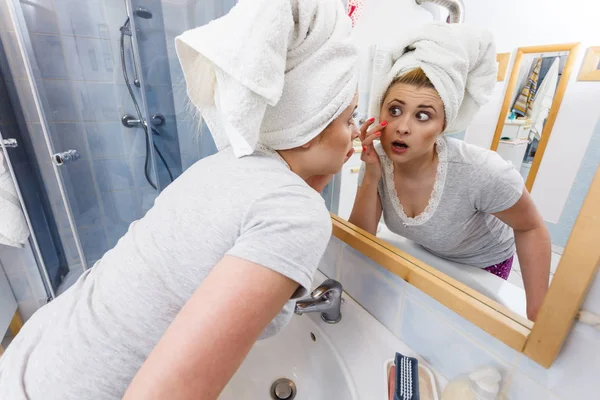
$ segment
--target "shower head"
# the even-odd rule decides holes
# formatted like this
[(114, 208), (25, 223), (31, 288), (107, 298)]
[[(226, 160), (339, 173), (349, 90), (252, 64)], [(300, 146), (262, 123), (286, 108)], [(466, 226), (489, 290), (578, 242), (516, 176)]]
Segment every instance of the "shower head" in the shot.
[(154, 16), (153, 15), (151, 11), (147, 9), (142, 7), (138, 7), (134, 12), (134, 15), (141, 18), (146, 19), (150, 19)]

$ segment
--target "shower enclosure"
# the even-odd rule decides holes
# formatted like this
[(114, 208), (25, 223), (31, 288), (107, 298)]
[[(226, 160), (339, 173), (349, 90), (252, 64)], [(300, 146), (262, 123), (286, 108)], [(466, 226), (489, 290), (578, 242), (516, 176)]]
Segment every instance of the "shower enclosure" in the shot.
[[(60, 290), (61, 282), (67, 277), (75, 277), (93, 265), (125, 232), (132, 221), (141, 217), (152, 205), (156, 196), (194, 162), (217, 151), (207, 130), (187, 106), (184, 81), (174, 49), (173, 38), (187, 29), (201, 25), (224, 14), (234, 5), (236, 1), (164, 0), (0, 0), (0, 19), (2, 44), (6, 54), (2, 77), (14, 87), (10, 102), (23, 115), (18, 135), (7, 135), (18, 140), (18, 147), (4, 149), (12, 163), (17, 161), (19, 151), (32, 161), (41, 191), (47, 199), (44, 218), (56, 233), (50, 250), (45, 242), (33, 247), (51, 295)], [(31, 185), (31, 177), (15, 171), (17, 185), (24, 193)], [(32, 226), (32, 240), (37, 239), (38, 227)]]
[[(76, 277), (89, 268), (126, 232), (130, 223), (139, 218), (151, 207), (157, 195), (193, 163), (216, 152), (210, 133), (187, 101), (184, 78), (175, 53), (174, 38), (185, 30), (203, 25), (227, 13), (237, 0), (0, 0), (0, 38), (7, 58), (0, 71), (13, 88), (10, 98), (13, 106), (20, 114), (18, 148), (32, 165), (33, 174), (15, 173), (16, 181), (24, 194), (31, 187), (33, 175), (42, 195), (43, 216), (52, 240), (36, 240), (44, 237), (39, 227), (31, 225), (33, 248), (50, 296), (72, 283)], [(18, 158), (15, 148), (5, 148), (5, 152), (13, 163)], [(335, 184), (327, 188), (330, 197), (335, 191)]]

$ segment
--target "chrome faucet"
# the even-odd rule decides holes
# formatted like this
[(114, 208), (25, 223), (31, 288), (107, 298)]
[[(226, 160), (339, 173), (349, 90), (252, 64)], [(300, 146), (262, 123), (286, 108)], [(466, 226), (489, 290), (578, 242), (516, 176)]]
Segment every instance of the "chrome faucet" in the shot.
[(295, 308), (295, 313), (299, 315), (311, 312), (322, 312), (321, 317), (325, 322), (333, 324), (341, 321), (342, 286), (340, 282), (332, 279), (327, 279), (311, 292), (310, 296), (297, 301)]

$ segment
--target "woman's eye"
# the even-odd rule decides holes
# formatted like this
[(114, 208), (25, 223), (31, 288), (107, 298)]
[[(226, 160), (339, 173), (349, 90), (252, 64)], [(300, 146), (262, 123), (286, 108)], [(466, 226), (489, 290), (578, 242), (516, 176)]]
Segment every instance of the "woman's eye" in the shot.
[(422, 112), (420, 112), (416, 114), (417, 119), (420, 121), (428, 121), (430, 118), (429, 114)]
[(389, 110), (389, 114), (394, 117), (396, 117), (400, 115), (401, 113), (401, 109), (398, 107), (391, 107)]

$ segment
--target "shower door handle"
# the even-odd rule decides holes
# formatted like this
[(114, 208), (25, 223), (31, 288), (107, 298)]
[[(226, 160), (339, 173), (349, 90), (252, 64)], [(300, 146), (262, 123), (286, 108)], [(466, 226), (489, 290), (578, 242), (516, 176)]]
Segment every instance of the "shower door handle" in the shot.
[(76, 161), (80, 158), (80, 154), (75, 150), (71, 149), (64, 152), (54, 154), (52, 157), (52, 160), (55, 165), (60, 166), (64, 165), (64, 164)]
[(18, 147), (18, 143), (16, 139), (12, 138), (7, 138), (9, 139), (3, 139), (2, 141), (2, 145), (7, 148), (14, 148)]

